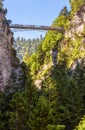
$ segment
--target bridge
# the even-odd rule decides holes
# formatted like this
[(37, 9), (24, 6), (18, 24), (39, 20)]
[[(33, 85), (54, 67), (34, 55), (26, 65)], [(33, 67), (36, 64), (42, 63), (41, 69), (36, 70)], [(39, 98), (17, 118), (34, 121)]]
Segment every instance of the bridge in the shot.
[(39, 25), (30, 25), (16, 24), (12, 24), (11, 23), (10, 28), (15, 29), (29, 30), (47, 30), (45, 31), (49, 30), (61, 32), (64, 32), (65, 31), (64, 28), (60, 27), (47, 26)]

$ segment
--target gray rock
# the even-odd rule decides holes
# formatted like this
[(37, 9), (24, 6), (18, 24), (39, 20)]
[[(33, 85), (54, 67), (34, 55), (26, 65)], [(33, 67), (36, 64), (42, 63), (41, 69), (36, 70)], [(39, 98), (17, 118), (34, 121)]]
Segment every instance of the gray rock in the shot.
[(6, 19), (4, 15), (5, 14), (0, 12), (0, 25), (3, 25), (1, 26), (0, 27), (0, 91), (5, 91), (9, 85), (10, 87), (9, 92), (13, 92), (14, 90), (14, 88), (18, 88), (18, 87), (20, 88), (23, 84), (23, 77), (24, 73), (20, 65), (20, 63), (17, 57), (16, 56), (15, 50), (14, 49), (12, 45), (13, 45), (13, 34), (10, 29), (8, 25), (4, 26), (3, 23), (3, 21), (6, 21)]

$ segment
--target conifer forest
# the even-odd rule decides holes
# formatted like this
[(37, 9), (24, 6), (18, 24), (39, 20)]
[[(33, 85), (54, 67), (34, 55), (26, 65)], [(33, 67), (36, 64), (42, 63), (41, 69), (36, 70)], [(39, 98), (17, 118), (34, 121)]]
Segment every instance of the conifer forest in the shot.
[(32, 39), (28, 39), (17, 37), (15, 40), (13, 37), (13, 33), (9, 30), (10, 21), (6, 19), (7, 9), (4, 9), (0, 1), (0, 130), (85, 130), (85, 0), (69, 0), (70, 8), (70, 12), (66, 6), (62, 8), (57, 18), (53, 19), (51, 27), (61, 27), (65, 30), (61, 32), (51, 30), (47, 31), (45, 37), (40, 36), (40, 37)]

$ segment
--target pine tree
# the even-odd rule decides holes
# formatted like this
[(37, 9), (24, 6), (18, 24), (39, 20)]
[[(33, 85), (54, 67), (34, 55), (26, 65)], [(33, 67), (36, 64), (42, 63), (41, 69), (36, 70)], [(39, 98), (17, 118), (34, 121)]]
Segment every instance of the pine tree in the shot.
[(11, 100), (9, 106), (10, 106), (9, 117), (10, 115), (9, 119), (9, 123), (10, 129), (14, 129), (16, 130), (21, 129), (19, 130), (29, 129), (29, 124), (28, 124), (30, 116), (31, 111), (32, 111), (34, 106), (35, 106), (38, 95), (37, 90), (34, 85), (30, 75), (29, 67), (25, 67), (26, 82), (24, 88), (24, 90), (20, 92), (16, 92), (13, 96)]
[(64, 7), (62, 7), (64, 8), (60, 11), (59, 16), (62, 15), (67, 16), (69, 13), (66, 6)]
[(10, 129), (18, 130), (21, 129), (19, 130), (28, 129), (27, 122), (28, 117), (27, 110), (27, 103), (25, 99), (21, 93), (17, 92), (18, 93), (15, 93), (10, 103), (10, 108), (11, 108), (9, 121)]
[[(32, 130), (39, 130), (37, 129), (42, 130), (49, 130), (49, 125), (53, 124), (51, 125), (54, 126), (55, 126), (54, 122), (55, 124), (55, 120), (53, 114), (53, 109), (51, 109), (51, 108), (48, 101), (44, 96), (40, 96), (32, 112), (30, 116), (29, 125), (31, 129)], [(51, 129), (51, 126), (50, 127)]]

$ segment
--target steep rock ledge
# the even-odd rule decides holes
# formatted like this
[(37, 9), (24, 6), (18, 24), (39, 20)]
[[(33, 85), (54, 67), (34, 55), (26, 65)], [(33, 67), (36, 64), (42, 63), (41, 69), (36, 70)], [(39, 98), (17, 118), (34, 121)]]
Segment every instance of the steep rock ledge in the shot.
[(75, 35), (82, 37), (81, 36), (81, 35), (85, 36), (85, 5), (81, 6), (81, 7), (74, 15), (71, 21), (70, 20), (70, 24), (69, 28), (65, 33), (65, 37), (68, 37), (74, 40), (75, 39)]
[(82, 5), (80, 8), (74, 15), (70, 22), (69, 28), (66, 30), (63, 41), (62, 40), (61, 46), (62, 50), (61, 48), (62, 53), (64, 52), (68, 59), (67, 63), (68, 62), (69, 62), (68, 65), (69, 69), (73, 70), (73, 72), (76, 68), (78, 62), (74, 62), (77, 61), (82, 61), (82, 60), (85, 56), (85, 5)]
[(0, 10), (0, 90), (3, 91), (4, 91), (7, 86), (15, 87), (15, 88), (19, 86), (23, 83), (23, 81), (21, 77), (23, 77), (24, 74), (22, 69), (20, 65), (20, 63), (17, 57), (16, 56), (16, 52), (12, 46), (13, 44), (13, 34), (10, 29), (9, 26), (9, 22), (5, 17), (3, 10)]

